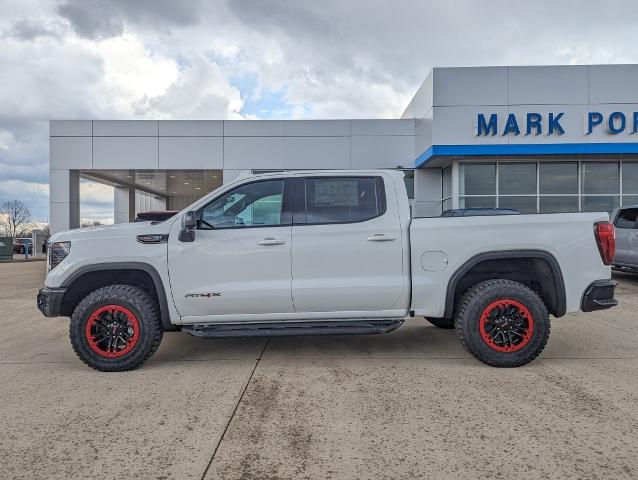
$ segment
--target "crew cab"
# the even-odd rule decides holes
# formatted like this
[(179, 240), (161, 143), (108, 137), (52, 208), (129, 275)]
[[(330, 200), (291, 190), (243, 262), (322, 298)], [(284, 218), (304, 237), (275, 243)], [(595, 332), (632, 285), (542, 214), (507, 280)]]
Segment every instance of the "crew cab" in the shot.
[(393, 170), (285, 172), (241, 177), (210, 193), (166, 221), (158, 223), (132, 223), (59, 232), (50, 238), (45, 286), (38, 294), (37, 305), (46, 316), (70, 316), (70, 340), (79, 358), (89, 366), (106, 372), (136, 368), (156, 351), (165, 332), (180, 331), (199, 337), (247, 337), (252, 336), (387, 333), (401, 326), (409, 316), (424, 317), (440, 328), (454, 328), (463, 346), (480, 361), (496, 367), (517, 367), (537, 358), (547, 343), (550, 330), (549, 314), (559, 318), (569, 312), (603, 309), (617, 305), (609, 269), (614, 257), (614, 230), (606, 213), (412, 218), (402, 173)]

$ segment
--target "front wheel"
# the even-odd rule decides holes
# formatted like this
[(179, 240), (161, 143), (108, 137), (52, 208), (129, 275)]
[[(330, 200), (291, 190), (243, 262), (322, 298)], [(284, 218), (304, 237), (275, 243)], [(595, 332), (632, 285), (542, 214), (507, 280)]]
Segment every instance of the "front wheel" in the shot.
[(517, 367), (528, 363), (536, 358), (543, 350), (548, 340), (550, 332), (549, 314), (544, 303), (537, 293), (520, 283), (508, 280), (496, 279), (479, 283), (466, 292), (461, 299), (456, 312), (455, 321), (457, 336), (468, 352), (484, 363), (497, 367)]
[(145, 290), (129, 285), (110, 285), (96, 290), (89, 294), (78, 304), (73, 313), (70, 324), (70, 337), (73, 348), (80, 359), (90, 367), (100, 371), (122, 371), (134, 369), (150, 357), (158, 348), (163, 335), (160, 315), (156, 301)]

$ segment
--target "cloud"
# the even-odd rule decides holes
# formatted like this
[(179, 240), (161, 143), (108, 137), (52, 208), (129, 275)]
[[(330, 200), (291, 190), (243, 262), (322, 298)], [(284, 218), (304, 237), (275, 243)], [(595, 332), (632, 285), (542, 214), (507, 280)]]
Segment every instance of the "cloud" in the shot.
[(144, 117), (195, 119), (218, 118), (242, 118), (240, 113), (243, 103), (239, 89), (232, 86), (216, 64), (197, 59), (193, 64), (184, 69), (177, 80), (169, 86), (163, 94), (154, 96), (146, 95), (134, 104), (135, 113)]
[[(33, 216), (48, 217), (46, 190), (48, 163), (48, 120), (54, 118), (322, 118), (398, 117), (430, 69), (434, 66), (638, 62), (634, 46), (638, 41), (638, 1), (586, 2), (576, 0), (524, 2), (491, 1), (333, 0), (312, 1), (262, 0), (133, 0), (3, 0), (0, 33), (0, 198), (24, 192), (24, 201), (33, 202)], [(91, 215), (112, 216), (111, 204), (96, 200), (90, 207)]]
[(96, 40), (118, 36), (123, 34), (127, 23), (139, 26), (149, 26), (155, 28), (164, 28), (173, 26), (182, 27), (198, 23), (200, 18), (200, 11), (203, 0), (134, 0), (67, 0), (57, 7), (57, 13), (62, 17), (68, 20), (76, 34), (85, 38)]
[(26, 41), (37, 39), (41, 37), (45, 37), (58, 38), (60, 34), (55, 27), (51, 25), (47, 25), (48, 22), (44, 21), (36, 21), (32, 19), (22, 18), (13, 22), (5, 35), (12, 36), (21, 40)]

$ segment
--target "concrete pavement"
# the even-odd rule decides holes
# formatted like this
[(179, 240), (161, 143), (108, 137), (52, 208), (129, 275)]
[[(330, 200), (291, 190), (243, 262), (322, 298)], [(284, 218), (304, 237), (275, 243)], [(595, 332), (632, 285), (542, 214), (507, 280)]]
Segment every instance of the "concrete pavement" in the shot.
[(90, 370), (75, 357), (68, 340), (68, 320), (43, 318), (35, 307), (35, 294), (44, 277), (44, 263), (0, 263), (0, 479), (98, 478), (270, 479), (327, 478), (636, 478), (638, 466), (638, 276), (618, 273), (620, 307), (595, 314), (574, 314), (554, 321), (548, 347), (538, 360), (524, 368), (505, 370), (486, 367), (467, 355), (451, 331), (439, 330), (416, 318), (394, 333), (381, 336), (297, 337), (244, 340), (199, 340), (180, 333), (168, 333), (156, 355), (136, 371), (108, 375)]

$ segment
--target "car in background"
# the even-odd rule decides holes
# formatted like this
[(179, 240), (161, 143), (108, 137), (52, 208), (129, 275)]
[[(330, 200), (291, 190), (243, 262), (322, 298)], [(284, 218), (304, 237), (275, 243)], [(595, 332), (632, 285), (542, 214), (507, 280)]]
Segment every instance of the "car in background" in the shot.
[(443, 217), (459, 217), (478, 216), (501, 215), (516, 215), (520, 214), (520, 211), (515, 209), (497, 208), (460, 208), (458, 209), (449, 209), (444, 211), (441, 215)]
[(638, 205), (633, 205), (620, 208), (612, 215), (616, 236), (616, 251), (613, 265), (616, 269), (627, 270), (638, 272)]
[(14, 253), (21, 254), (25, 254), (25, 248), (28, 248), (28, 254), (33, 254), (33, 244), (31, 238), (16, 238), (13, 242), (13, 249)]
[(152, 211), (142, 212), (138, 213), (134, 221), (135, 222), (144, 222), (148, 221), (155, 222), (162, 222), (176, 215), (179, 212), (175, 210), (169, 210), (167, 211)]

